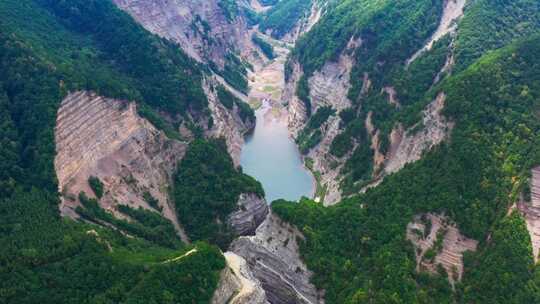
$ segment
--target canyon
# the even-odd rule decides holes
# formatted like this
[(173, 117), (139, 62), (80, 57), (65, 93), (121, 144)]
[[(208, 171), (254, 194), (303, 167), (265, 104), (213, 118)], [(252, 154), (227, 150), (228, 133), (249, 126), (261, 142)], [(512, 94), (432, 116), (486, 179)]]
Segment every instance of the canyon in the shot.
[[(315, 2), (308, 15), (300, 20), (289, 33), (279, 40), (270, 37), (271, 32), (261, 34), (256, 27), (250, 27), (242, 14), (230, 19), (216, 0), (207, 2), (162, 0), (151, 1), (115, 0), (116, 4), (152, 33), (175, 42), (190, 56), (203, 64), (212, 63), (223, 69), (230, 53), (251, 64), (246, 76), (250, 89), (247, 94), (234, 89), (218, 73), (210, 72), (203, 81), (203, 88), (208, 100), (211, 126), (204, 128), (204, 136), (214, 138), (224, 138), (235, 165), (261, 180), (266, 190), (266, 200), (251, 193), (241, 193), (237, 204), (239, 208), (228, 217), (229, 224), (239, 236), (224, 253), (227, 267), (221, 273), (220, 282), (212, 300), (213, 304), (228, 303), (324, 303), (324, 290), (319, 290), (311, 283), (312, 273), (301, 259), (299, 244), (305, 238), (300, 231), (271, 212), (268, 203), (279, 198), (296, 200), (305, 195), (326, 206), (334, 205), (344, 198), (341, 187), (343, 169), (352, 153), (337, 158), (329, 152), (333, 141), (343, 130), (341, 117), (335, 114), (352, 108), (354, 104), (349, 98), (351, 75), (357, 59), (355, 53), (365, 43), (361, 37), (352, 37), (336, 58), (327, 62), (307, 78), (312, 113), (326, 106), (336, 111), (318, 127), (322, 135), (320, 141), (302, 156), (294, 144), (308, 124), (310, 117), (304, 101), (297, 96), (298, 83), (305, 75), (299, 62), (287, 60), (295, 42), (318, 22), (326, 9), (325, 2)], [(167, 190), (177, 163), (182, 159), (192, 135), (183, 125), (183, 140), (170, 139), (137, 114), (135, 102), (103, 98), (91, 92), (71, 92), (64, 100), (59, 111), (56, 130), (57, 154), (55, 164), (62, 196), (61, 212), (64, 216), (79, 217), (74, 210), (78, 203), (77, 193), (83, 192), (94, 195), (88, 184), (89, 177), (97, 177), (104, 183), (105, 195), (99, 202), (102, 207), (121, 219), (126, 217), (115, 209), (120, 203), (155, 211), (144, 199), (144, 194), (149, 193), (158, 200), (162, 216), (171, 221), (183, 241), (190, 241), (177, 218)], [(421, 113), (421, 121), (406, 129), (400, 122), (391, 129), (388, 152), (380, 151), (382, 136), (373, 120), (373, 111), (365, 113), (365, 126), (374, 155), (373, 160), (374, 173), (371, 181), (362, 191), (378, 185), (385, 177), (401, 170), (405, 165), (420, 160), (423, 154), (448, 139), (455, 123), (442, 115), (448, 95), (440, 91)], [(478, 242), (463, 235), (451, 219), (443, 214), (428, 213), (418, 215), (407, 225), (406, 237), (415, 247), (416, 271), (434, 274), (444, 269), (452, 286), (461, 281), (463, 274), (463, 254), (467, 251), (477, 251)], [(450, 71), (454, 63), (453, 47), (457, 22), (463, 14), (465, 0), (446, 0), (439, 26), (422, 48), (406, 61), (407, 66), (432, 48), (433, 44), (447, 34), (451, 34), (452, 42), (445, 65), (432, 82), (437, 85), (442, 74)], [(524, 214), (532, 239), (535, 260), (540, 249), (538, 199), (540, 169), (532, 170), (531, 187), (531, 202), (520, 202), (517, 208)], [(256, 110), (257, 122), (240, 118), (238, 106), (224, 107), (214, 89), (222, 85), (236, 97)], [(396, 109), (401, 107), (396, 88), (386, 85), (380, 92)], [(273, 47), (276, 58), (269, 59), (251, 39), (255, 35)], [(361, 97), (373, 89), (369, 74), (364, 73)], [(267, 10), (256, 1), (241, 4), (260, 12)], [(288, 153), (285, 157), (294, 160), (271, 159), (279, 154), (264, 146)], [(261, 163), (270, 168), (286, 167), (272, 173), (262, 173)], [(274, 142), (269, 133), (280, 137), (287, 147)], [(199, 126), (209, 125), (205, 118), (194, 117)], [(287, 187), (293, 187), (297, 192), (287, 194)], [(303, 166), (309, 160), (309, 174)], [(286, 76), (286, 65), (291, 71)], [(310, 174), (317, 175), (316, 182)]]

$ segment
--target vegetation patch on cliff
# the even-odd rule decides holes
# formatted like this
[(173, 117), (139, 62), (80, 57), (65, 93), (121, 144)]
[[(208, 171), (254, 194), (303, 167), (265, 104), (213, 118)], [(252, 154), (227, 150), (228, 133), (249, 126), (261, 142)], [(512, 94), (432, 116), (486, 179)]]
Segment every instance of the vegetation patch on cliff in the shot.
[(241, 193), (254, 193), (264, 198), (264, 192), (260, 183), (248, 176), (236, 170), (232, 160), (227, 151), (224, 141), (215, 139), (209, 141), (198, 139), (191, 143), (189, 148), (179, 165), (178, 170), (174, 177), (174, 182), (172, 194), (178, 215), (191, 240), (204, 240), (226, 249), (234, 236), (233, 230), (228, 225), (228, 216), (238, 208), (237, 202)]

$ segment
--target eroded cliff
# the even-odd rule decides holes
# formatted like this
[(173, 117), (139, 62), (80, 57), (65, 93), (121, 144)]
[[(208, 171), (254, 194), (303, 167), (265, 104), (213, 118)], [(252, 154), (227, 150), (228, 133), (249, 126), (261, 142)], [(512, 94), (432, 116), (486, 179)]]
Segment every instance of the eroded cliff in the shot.
[(185, 52), (198, 61), (203, 62), (214, 61), (218, 66), (223, 67), (226, 54), (244, 49), (244, 45), (249, 39), (246, 22), (239, 12), (238, 7), (229, 8), (221, 4), (222, 1), (214, 0), (207, 1), (191, 0), (184, 1), (174, 0), (113, 0), (119, 7), (129, 13), (136, 20), (149, 31), (179, 44)]
[(462, 235), (457, 227), (451, 221), (448, 217), (436, 214), (424, 214), (416, 217), (407, 227), (407, 239), (414, 243), (417, 265), (417, 271), (427, 271), (433, 273), (437, 273), (437, 266), (442, 266), (448, 274), (449, 281), (453, 284), (457, 281), (461, 280), (463, 273), (463, 253), (467, 251), (476, 251), (478, 242)]
[(138, 115), (135, 103), (101, 97), (91, 92), (81, 91), (69, 94), (62, 102), (58, 111), (55, 135), (57, 154), (55, 160), (55, 167), (62, 196), (61, 213), (66, 216), (77, 217), (74, 208), (79, 205), (77, 196), (82, 191), (91, 197), (95, 196), (88, 183), (90, 177), (97, 177), (103, 183), (104, 191), (99, 205), (119, 217), (123, 216), (115, 208), (121, 204), (153, 210), (145, 198), (147, 192), (158, 201), (162, 215), (171, 221), (183, 239), (187, 240), (176, 217), (176, 213), (168, 197), (167, 188), (178, 161), (183, 157), (188, 144), (168, 139), (164, 134)]
[(298, 240), (303, 238), (302, 234), (294, 227), (284, 222), (274, 214), (270, 214), (256, 231), (256, 236), (240, 237), (231, 244), (230, 250), (245, 259), (254, 275), (261, 283), (266, 292), (269, 302), (274, 304), (297, 303), (324, 303), (322, 296), (310, 282), (312, 274), (301, 260), (299, 253)]

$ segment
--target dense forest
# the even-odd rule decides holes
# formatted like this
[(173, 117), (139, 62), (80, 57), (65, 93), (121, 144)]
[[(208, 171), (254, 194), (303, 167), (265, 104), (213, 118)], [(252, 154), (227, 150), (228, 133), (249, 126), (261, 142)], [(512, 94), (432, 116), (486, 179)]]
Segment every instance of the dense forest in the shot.
[(227, 216), (238, 208), (237, 202), (241, 193), (255, 193), (264, 198), (264, 192), (259, 182), (235, 169), (232, 159), (227, 152), (225, 142), (221, 140), (212, 140), (208, 141), (200, 139), (193, 142), (179, 165), (179, 169), (174, 178), (173, 192), (172, 196), (175, 202), (178, 217), (183, 224), (191, 240), (204, 240), (226, 249), (235, 236), (233, 231), (228, 223)]
[[(538, 113), (540, 108), (540, 66), (537, 59), (540, 52), (540, 36), (535, 36), (483, 56), (463, 71), (443, 81), (434, 91), (447, 93), (445, 114), (457, 123), (449, 141), (425, 155), (423, 159), (386, 178), (381, 185), (344, 201), (334, 207), (325, 208), (306, 199), (298, 204), (282, 201), (273, 204), (273, 210), (283, 218), (301, 228), (307, 239), (301, 245), (301, 252), (309, 268), (315, 271), (314, 281), (317, 286), (326, 290), (326, 303), (451, 303), (455, 301), (467, 303), (531, 303), (538, 300), (538, 272), (535, 268), (531, 253), (531, 243), (523, 219), (517, 214), (507, 217), (508, 208), (518, 197), (531, 166), (540, 162), (540, 126)], [(466, 268), (463, 281), (456, 285), (455, 292), (448, 288), (445, 275), (416, 274), (413, 248), (405, 238), (406, 225), (414, 215), (427, 212), (443, 213), (449, 215), (466, 235), (480, 241), (480, 248), (476, 253), (467, 255), (465, 259)], [(487, 234), (492, 236), (489, 242), (485, 242)]]
[[(105, 96), (131, 99), (141, 103), (141, 108), (151, 112), (158, 110), (181, 116), (188, 111), (199, 111), (206, 107), (206, 99), (202, 90), (200, 69), (174, 45), (148, 33), (108, 1), (55, 1), (8, 0), (0, 2), (0, 117), (0, 167), (0, 303), (209, 303), (225, 263), (219, 248), (202, 243), (187, 246), (177, 241), (173, 244), (163, 232), (171, 233), (171, 226), (150, 214), (127, 208), (122, 211), (141, 223), (129, 232), (142, 237), (128, 239), (118, 231), (60, 217), (58, 206), (59, 200), (53, 163), (55, 150), (53, 133), (58, 105), (68, 91), (82, 89), (93, 90)], [(84, 211), (90, 217), (109, 216), (89, 200)], [(173, 262), (166, 261), (180, 256), (194, 248), (196, 252)], [(99, 184), (95, 179), (92, 183), (95, 191), (99, 192)]]
[[(446, 0), (259, 0), (260, 5), (273, 7), (258, 14), (236, 0), (222, 0), (217, 2), (229, 25), (245, 13), (248, 23), (278, 39), (285, 38), (316, 4), (325, 7), (320, 22), (298, 40), (287, 63), (297, 62), (303, 71), (294, 91), (306, 108), (307, 122), (295, 140), (302, 154), (307, 154), (323, 140), (323, 127), (330, 118), (341, 118), (340, 131), (331, 144), (329, 153), (339, 159), (347, 157), (340, 172), (344, 200), (331, 208), (306, 198), (296, 202), (277, 200), (271, 205), (275, 215), (299, 228), (305, 238), (298, 237), (301, 257), (313, 275), (310, 280), (323, 294), (327, 304), (400, 303), (540, 303), (540, 267), (534, 262), (531, 240), (524, 217), (512, 205), (521, 199), (530, 199), (530, 169), (540, 163), (540, 2), (536, 0), (469, 0), (455, 33), (444, 36), (410, 62), (438, 27)], [(242, 192), (265, 196), (262, 185), (235, 166), (223, 139), (206, 139), (192, 120), (210, 115), (203, 85), (205, 75), (213, 72), (241, 93), (248, 93), (251, 66), (235, 50), (225, 54), (223, 68), (212, 62), (197, 63), (170, 41), (151, 34), (108, 0), (1, 0), (0, 13), (0, 303), (210, 303), (226, 263), (223, 253), (236, 236), (227, 217), (238, 209), (237, 201)], [(151, 209), (134, 208), (121, 201), (113, 213), (99, 206), (104, 193), (104, 182), (93, 176), (87, 180), (93, 195), (79, 193), (78, 220), (61, 217), (58, 206), (61, 199), (54, 167), (56, 114), (61, 101), (70, 91), (89, 90), (103, 96), (136, 102), (139, 113), (171, 138), (181, 139), (178, 129), (183, 121), (193, 128), (193, 136), (167, 190), (177, 216), (192, 244), (182, 242), (172, 222), (161, 216), (159, 203), (148, 191), (143, 194)], [(453, 124), (448, 139), (399, 171), (385, 177), (377, 187), (364, 189), (379, 173), (373, 164), (375, 152), (365, 123), (369, 115), (380, 135), (379, 150), (384, 154), (390, 150), (390, 132), (399, 124), (412, 132), (422, 129), (422, 111), (438, 96), (444, 96), (443, 115)], [(463, 235), (479, 242), (476, 252), (465, 252), (463, 279), (454, 281), (442, 266), (431, 272), (418, 272), (414, 245), (407, 239), (408, 224), (417, 216), (429, 213), (447, 216)], [(336, 60), (351, 42), (359, 42), (348, 53), (354, 62), (348, 96), (353, 106), (340, 112), (329, 106), (312, 106), (309, 78), (327, 63)], [(220, 84), (210, 88), (224, 107), (237, 113), (246, 124), (254, 122), (254, 110)], [(270, 59), (275, 59), (274, 47), (259, 35), (250, 32), (248, 39)], [(389, 102), (387, 87), (394, 88), (399, 106)], [(450, 61), (454, 63), (452, 71), (443, 68)]]

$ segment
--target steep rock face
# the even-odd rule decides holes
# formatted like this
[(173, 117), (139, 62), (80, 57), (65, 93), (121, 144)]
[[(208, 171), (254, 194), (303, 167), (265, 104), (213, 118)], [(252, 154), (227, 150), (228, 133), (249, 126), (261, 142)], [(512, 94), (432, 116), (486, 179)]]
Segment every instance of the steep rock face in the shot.
[(241, 257), (231, 252), (226, 252), (224, 255), (227, 263), (226, 267), (222, 272), (218, 286), (211, 301), (212, 304), (266, 304), (268, 303), (265, 292), (262, 287), (260, 282), (253, 276), (245, 260)]
[(327, 3), (324, 1), (313, 1), (309, 15), (303, 18), (295, 25), (293, 29), (282, 38), (282, 40), (289, 43), (293, 43), (299, 39), (303, 34), (309, 32), (313, 27), (319, 21), (323, 15), (326, 8)]
[(240, 195), (238, 202), (238, 210), (229, 215), (229, 222), (230, 224), (238, 235), (253, 235), (258, 227), (264, 220), (268, 214), (269, 208), (266, 200), (253, 193), (245, 193)]
[(351, 103), (347, 96), (350, 86), (350, 73), (355, 63), (352, 52), (362, 44), (362, 40), (357, 40), (351, 39), (346, 48), (341, 54), (337, 62), (327, 62), (320, 71), (316, 71), (308, 80), (310, 91), (310, 98), (312, 105), (313, 111), (322, 106), (332, 106), (335, 110), (340, 111), (351, 106)]
[(308, 153), (307, 157), (313, 160), (313, 171), (320, 173), (320, 178), (319, 182), (326, 190), (323, 203), (326, 206), (335, 204), (341, 200), (341, 196), (340, 183), (341, 179), (340, 172), (347, 157), (340, 158), (334, 157), (330, 152), (330, 147), (335, 137), (341, 132), (340, 127), (341, 119), (337, 116), (331, 116), (325, 124), (321, 128), (323, 136), (321, 142)]
[(228, 151), (232, 158), (236, 166), (238, 166), (240, 162), (240, 156), (244, 141), (244, 134), (255, 127), (255, 119), (250, 119), (242, 120), (238, 112), (238, 106), (234, 105), (232, 109), (228, 109), (220, 102), (214, 89), (213, 88), (218, 84), (215, 82), (211, 83), (205, 80), (203, 87), (208, 98), (213, 126), (206, 132), (206, 136), (223, 138), (226, 140)]
[(219, 5), (220, 0), (209, 0), (205, 1), (195, 0), (113, 0), (119, 7), (127, 12), (150, 32), (177, 42), (188, 55), (201, 62), (214, 61), (218, 66), (223, 67), (225, 55), (231, 50), (242, 50), (244, 42), (249, 40), (246, 22), (241, 16), (227, 16), (227, 12)]
[[(347, 96), (350, 86), (350, 74), (354, 64), (353, 51), (363, 43), (361, 39), (351, 39), (345, 49), (341, 54), (336, 62), (327, 62), (320, 71), (316, 71), (308, 80), (310, 91), (310, 99), (313, 112), (316, 112), (319, 107), (330, 106), (338, 112), (351, 107), (351, 102)], [(337, 158), (329, 153), (330, 147), (334, 139), (340, 132), (340, 116), (333, 116), (320, 128), (323, 137), (320, 143), (311, 150), (307, 156), (313, 160), (313, 170), (319, 173), (321, 177), (320, 182), (322, 186), (326, 187), (326, 193), (323, 204), (328, 205), (336, 203), (341, 199), (341, 192), (339, 188), (340, 175), (339, 173), (347, 157)], [(292, 72), (285, 87), (284, 99), (289, 103), (289, 129), (296, 138), (307, 122), (305, 105), (296, 97), (296, 86), (303, 73), (298, 63), (293, 63)]]
[(230, 250), (245, 259), (254, 275), (262, 284), (270, 303), (276, 304), (295, 303), (324, 303), (322, 297), (310, 282), (311, 273), (301, 260), (297, 240), (304, 237), (296, 228), (284, 222), (274, 214), (270, 213), (264, 222), (257, 230), (255, 236), (241, 237), (231, 244)]
[(424, 152), (429, 150), (443, 141), (448, 135), (454, 124), (446, 119), (441, 113), (444, 107), (446, 96), (444, 93), (440, 93), (434, 101), (430, 103), (424, 112), (423, 123), (423, 128), (419, 131), (415, 131), (419, 126), (415, 126), (410, 130), (404, 131), (402, 126), (399, 126), (392, 131), (391, 138), (391, 144), (385, 167), (385, 173), (392, 173), (401, 169), (405, 164), (419, 160)]
[(297, 85), (299, 81), (303, 74), (301, 67), (296, 61), (291, 64), (291, 72), (286, 81), (283, 91), (283, 98), (284, 102), (286, 102), (288, 110), (288, 127), (292, 135), (296, 138), (306, 122), (307, 113), (306, 108), (303, 102), (297, 97), (296, 92)]
[(457, 25), (457, 21), (463, 16), (466, 0), (445, 0), (443, 11), (439, 25), (437, 29), (426, 43), (423, 48), (417, 51), (411, 58), (407, 60), (407, 65), (411, 63), (419, 57), (423, 52), (432, 48), (433, 44), (447, 34), (455, 32)]
[(466, 251), (476, 251), (478, 242), (462, 235), (457, 227), (445, 216), (434, 214), (424, 214), (416, 217), (413, 222), (409, 223), (407, 227), (407, 239), (413, 243), (415, 249), (417, 264), (417, 271), (428, 271), (432, 273), (436, 273), (438, 263), (448, 272), (450, 283), (461, 280), (463, 272), (463, 253)]
[(531, 188), (531, 202), (521, 202), (517, 205), (519, 210), (524, 216), (531, 239), (533, 250), (533, 257), (537, 263), (539, 259), (540, 249), (540, 165), (532, 169)]
[(89, 188), (88, 180), (90, 176), (98, 177), (104, 185), (104, 196), (99, 200), (102, 207), (120, 217), (122, 216), (115, 209), (118, 204), (128, 204), (134, 207), (151, 208), (144, 198), (144, 193), (148, 192), (157, 200), (162, 208), (162, 215), (172, 221), (180, 235), (187, 240), (179, 224), (166, 190), (168, 184), (179, 160), (183, 157), (187, 144), (169, 139), (147, 121), (138, 116), (135, 103), (100, 97), (93, 93), (81, 91), (69, 94), (62, 102), (58, 111), (55, 135), (57, 155), (54, 162), (60, 190), (63, 195), (60, 207), (62, 215), (77, 217), (74, 208), (78, 205), (77, 196), (81, 191), (92, 197), (94, 192)]

